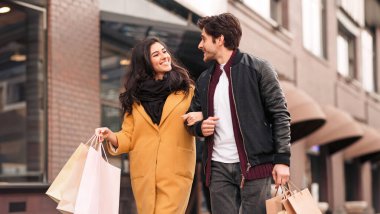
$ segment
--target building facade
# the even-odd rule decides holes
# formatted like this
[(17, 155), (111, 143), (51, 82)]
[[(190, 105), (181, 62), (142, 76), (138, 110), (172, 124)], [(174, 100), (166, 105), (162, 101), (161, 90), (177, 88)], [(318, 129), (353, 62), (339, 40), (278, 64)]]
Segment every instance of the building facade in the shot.
[[(229, 12), (238, 17), (242, 24), (243, 34), (240, 46), (241, 50), (267, 60), (276, 68), (287, 99), (292, 119), (292, 137), (291, 180), (300, 188), (308, 187), (322, 210), (332, 213), (350, 213), (354, 208), (364, 213), (380, 213), (380, 26), (380, 0), (214, 0), (210, 1), (192, 0), (117, 0), (113, 1), (99, 0), (37, 0), (13, 1), (9, 0), (0, 2), (0, 122), (0, 206), (0, 213), (58, 213), (55, 209), (56, 204), (44, 194), (48, 187), (77, 146), (91, 136), (96, 127), (105, 126), (117, 131), (122, 123), (118, 96), (122, 89), (122, 79), (130, 63), (131, 50), (135, 43), (149, 36), (156, 36), (164, 41), (195, 78), (206, 68), (197, 46), (200, 39), (200, 33), (195, 24), (199, 17)], [(120, 208), (120, 213), (134, 213), (135, 207), (130, 187), (128, 156), (110, 158), (110, 162), (122, 169)]]

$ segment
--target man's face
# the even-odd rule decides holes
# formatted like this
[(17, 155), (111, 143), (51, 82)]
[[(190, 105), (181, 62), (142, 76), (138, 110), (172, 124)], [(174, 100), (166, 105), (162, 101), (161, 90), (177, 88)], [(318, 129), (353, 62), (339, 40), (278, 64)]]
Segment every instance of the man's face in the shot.
[(218, 48), (217, 42), (214, 39), (214, 42), (212, 36), (207, 34), (204, 29), (202, 29), (201, 38), (201, 40), (198, 46), (199, 49), (203, 51), (204, 55), (203, 54), (203, 59), (205, 62), (213, 60), (215, 61)]

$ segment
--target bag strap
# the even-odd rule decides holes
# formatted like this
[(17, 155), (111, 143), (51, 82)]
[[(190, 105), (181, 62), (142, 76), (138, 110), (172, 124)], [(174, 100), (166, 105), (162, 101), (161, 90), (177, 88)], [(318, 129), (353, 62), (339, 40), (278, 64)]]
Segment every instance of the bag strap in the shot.
[(108, 162), (108, 159), (106, 153), (104, 149), (104, 147), (102, 143), (100, 143), (101, 148), (104, 154), (104, 156), (107, 162)]
[(96, 135), (94, 135), (96, 134), (92, 135), (91, 139), (90, 137), (89, 140), (84, 144), (87, 145), (91, 142), (90, 146), (91, 144), (92, 146), (95, 139), (96, 141)]
[(292, 187), (299, 192), (301, 191), (293, 182), (289, 180), (287, 183), (287, 184), (289, 188), (290, 191), (292, 189), (289, 187)]
[(100, 137), (95, 134), (84, 144), (87, 145), (90, 143), (90, 146), (94, 148), (97, 152), (98, 150), (98, 148), (96, 147), (100, 146), (101, 148), (100, 154), (101, 153), (103, 153), (105, 158), (107, 162), (109, 162), (103, 145), (101, 142), (99, 142)]
[[(302, 192), (301, 191), (294, 183), (289, 180), (285, 185), (281, 185), (282, 188), (285, 189), (284, 196), (286, 199), (291, 196), (295, 194), (294, 191), (292, 191), (295, 190), (298, 192)], [(291, 189), (293, 188), (293, 190)]]
[(283, 191), (283, 195), (284, 199), (288, 199), (289, 197), (293, 195), (293, 193), (290, 189), (290, 188), (285, 185), (281, 185), (281, 187)]

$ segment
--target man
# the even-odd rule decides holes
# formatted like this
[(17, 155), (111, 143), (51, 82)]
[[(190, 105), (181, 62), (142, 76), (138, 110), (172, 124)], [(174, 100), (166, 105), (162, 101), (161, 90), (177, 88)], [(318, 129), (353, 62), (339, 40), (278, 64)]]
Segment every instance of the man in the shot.
[(239, 213), (240, 205), (243, 213), (266, 214), (265, 200), (270, 198), (271, 176), (273, 178), (277, 187), (281, 184), (285, 184), (289, 179), (290, 147), (290, 118), (283, 93), (273, 67), (266, 61), (239, 51), (238, 47), (242, 34), (240, 23), (232, 14), (225, 13), (220, 15), (201, 18), (197, 24), (202, 31), (201, 38), (198, 48), (202, 50), (204, 54), (203, 58), (204, 62), (213, 61), (213, 65), (201, 74), (197, 82), (196, 91), (189, 110), (191, 112), (201, 111), (204, 119), (190, 126), (190, 130), (195, 136), (206, 137), (206, 143), (203, 155), (206, 177), (206, 185), (210, 188), (212, 214), (224, 213), (228, 214)]

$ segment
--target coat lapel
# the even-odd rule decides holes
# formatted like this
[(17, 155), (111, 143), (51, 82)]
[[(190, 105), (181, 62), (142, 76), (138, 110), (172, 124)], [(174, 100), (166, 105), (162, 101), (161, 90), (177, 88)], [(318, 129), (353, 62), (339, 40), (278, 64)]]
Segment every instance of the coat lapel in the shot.
[(185, 95), (182, 91), (180, 92), (173, 93), (168, 96), (164, 105), (163, 110), (159, 127), (163, 126), (162, 125), (173, 110), (182, 100), (183, 102)]
[(140, 105), (135, 103), (134, 102), (135, 108), (143, 117), (150, 125), (158, 131), (158, 126), (155, 124), (153, 122), (150, 117), (146, 112), (144, 108), (140, 103)]

